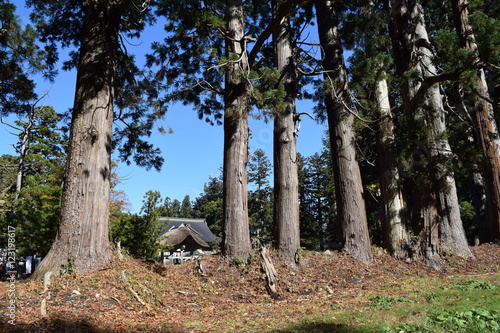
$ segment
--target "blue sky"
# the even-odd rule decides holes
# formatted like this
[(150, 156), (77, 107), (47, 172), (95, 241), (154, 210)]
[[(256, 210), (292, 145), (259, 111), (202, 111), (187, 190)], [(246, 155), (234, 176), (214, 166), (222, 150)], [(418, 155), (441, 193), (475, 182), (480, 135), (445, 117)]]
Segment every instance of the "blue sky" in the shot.
[[(209, 176), (215, 177), (219, 175), (223, 160), (223, 126), (212, 126), (202, 120), (198, 119), (195, 111), (179, 104), (170, 106), (163, 122), (164, 127), (173, 129), (173, 134), (162, 134), (156, 133), (151, 137), (151, 141), (162, 150), (165, 162), (160, 173), (154, 170), (147, 171), (143, 168), (133, 165), (119, 164), (118, 173), (123, 179), (118, 189), (126, 192), (132, 205), (131, 212), (138, 213), (142, 205), (142, 200), (146, 192), (150, 190), (156, 190), (160, 192), (163, 198), (168, 197), (182, 201), (185, 195), (189, 195), (192, 200), (203, 192), (203, 186), (209, 180)], [(53, 84), (37, 79), (37, 91), (39, 95), (47, 94), (39, 105), (53, 106), (58, 112), (62, 112), (73, 106), (76, 77), (76, 72), (65, 72), (61, 70)], [(298, 152), (305, 156), (309, 156), (322, 149), (322, 138), (326, 129), (326, 125), (320, 125), (307, 117), (303, 117), (298, 139)], [(272, 161), (272, 140), (273, 127), (272, 122), (266, 124), (263, 120), (250, 119), (250, 127), (253, 136), (249, 143), (251, 153), (259, 148), (264, 150), (268, 158)], [(149, 38), (161, 36), (161, 29), (147, 32), (140, 43), (135, 42), (128, 46), (129, 53), (143, 54), (149, 50), (150, 42)], [(5, 127), (0, 127), (0, 154), (14, 154), (11, 145), (15, 143), (16, 138), (8, 134)], [(305, 101), (298, 101), (297, 112), (312, 112), (312, 103)], [(28, 22), (27, 11), (20, 6), (18, 11), (24, 24)], [(61, 53), (61, 59), (68, 52), (64, 49)]]

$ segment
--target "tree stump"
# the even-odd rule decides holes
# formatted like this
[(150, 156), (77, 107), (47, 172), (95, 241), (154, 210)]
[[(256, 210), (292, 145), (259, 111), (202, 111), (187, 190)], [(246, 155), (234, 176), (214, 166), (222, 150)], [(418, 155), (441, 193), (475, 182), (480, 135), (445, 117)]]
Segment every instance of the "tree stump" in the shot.
[(279, 280), (274, 266), (272, 262), (269, 254), (264, 246), (261, 250), (261, 255), (263, 259), (262, 267), (266, 276), (266, 282), (267, 280), (266, 288), (271, 297), (276, 298), (280, 296), (278, 289), (278, 282)]

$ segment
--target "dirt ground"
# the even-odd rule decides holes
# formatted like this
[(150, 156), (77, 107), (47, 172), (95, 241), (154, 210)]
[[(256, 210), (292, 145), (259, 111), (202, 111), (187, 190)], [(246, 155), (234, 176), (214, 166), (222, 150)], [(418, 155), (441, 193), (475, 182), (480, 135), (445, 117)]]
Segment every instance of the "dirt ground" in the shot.
[[(418, 262), (406, 263), (395, 260), (378, 248), (374, 248), (374, 260), (370, 265), (364, 265), (341, 253), (333, 251), (329, 253), (303, 252), (298, 267), (281, 266), (277, 258), (273, 258), (278, 278), (278, 294), (273, 297), (269, 295), (260, 252), (255, 251), (246, 266), (231, 265), (222, 257), (215, 255), (181, 265), (169, 266), (128, 258), (116, 260), (105, 268), (87, 273), (53, 278), (46, 291), (43, 282), (17, 281), (14, 286), (2, 281), (0, 290), (1, 332), (263, 332), (276, 331), (276, 325), (282, 322), (283, 328), (305, 316), (325, 313), (338, 306), (347, 309), (362, 306), (359, 295), (397, 285), (408, 278), (416, 276), (431, 280), (435, 277), (462, 275), (482, 275), (500, 272), (500, 245), (487, 244), (471, 248), (477, 260), (466, 260), (454, 257), (445, 258), (441, 270), (435, 271)], [(15, 300), (15, 325), (9, 324), (9, 291), (14, 287), (18, 296)]]

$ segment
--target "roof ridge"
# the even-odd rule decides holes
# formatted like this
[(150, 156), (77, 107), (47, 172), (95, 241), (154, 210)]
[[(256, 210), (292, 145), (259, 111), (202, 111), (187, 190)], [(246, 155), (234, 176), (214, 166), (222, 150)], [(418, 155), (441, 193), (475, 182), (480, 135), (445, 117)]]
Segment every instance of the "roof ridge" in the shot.
[(204, 222), (206, 223), (206, 219), (204, 218), (189, 218), (171, 217), (167, 217), (161, 216), (163, 217), (159, 217), (159, 219), (163, 219), (172, 220), (182, 221), (186, 220)]

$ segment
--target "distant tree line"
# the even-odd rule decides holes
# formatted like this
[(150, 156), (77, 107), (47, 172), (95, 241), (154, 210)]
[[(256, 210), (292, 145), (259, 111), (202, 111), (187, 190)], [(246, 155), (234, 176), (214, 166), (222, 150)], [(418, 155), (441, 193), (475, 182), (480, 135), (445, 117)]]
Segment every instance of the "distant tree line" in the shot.
[[(421, 260), (438, 269), (442, 253), (474, 258), (467, 243), (477, 238), (478, 242), (500, 241), (500, 139), (497, 128), (500, 27), (498, 2), (449, 0), (446, 4), (416, 0), (374, 1), (284, 0), (244, 2), (240, 0), (182, 1), (27, 1), (35, 28), (19, 26), (12, 3), (2, 0), (1, 69), (3, 97), (0, 101), (2, 115), (17, 113), (29, 120), (37, 101), (34, 84), (23, 69), (28, 67), (52, 80), (60, 49), (71, 48), (63, 69), (77, 68), (76, 94), (69, 128), (57, 236), (34, 278), (39, 278), (48, 270), (55, 270), (73, 255), (78, 272), (98, 267), (111, 260), (109, 216), (112, 171), (111, 156), (113, 151), (124, 161), (132, 161), (144, 167), (160, 169), (165, 157), (147, 140), (154, 130), (166, 131), (157, 125), (173, 103), (190, 104), (200, 117), (210, 123), (223, 125), (222, 198), (213, 193), (195, 208), (221, 230), (223, 255), (231, 259), (248, 257), (253, 245), (270, 243), (285, 264), (296, 265), (301, 243), (320, 249), (331, 245), (330, 235), (334, 234), (340, 250), (367, 264), (372, 260), (371, 243), (379, 243), (400, 260)], [(272, 166), (273, 186), (266, 184), (265, 161), (255, 153), (250, 166), (248, 117), (260, 117), (273, 122), (274, 132)], [(328, 164), (323, 153), (302, 159), (296, 149), (301, 118), (308, 115), (328, 124)], [(145, 28), (153, 25), (160, 19), (165, 32), (160, 40), (153, 43), (142, 67), (123, 41), (140, 37)], [(296, 99), (309, 98), (316, 102), (314, 113), (297, 110)], [(19, 220), (15, 206), (1, 211)], [(27, 161), (20, 144), (18, 166)], [(27, 170), (20, 169), (20, 178), (27, 178)], [(143, 214), (151, 214), (150, 207), (144, 207)], [(21, 197), (20, 185), (13, 196)]]

